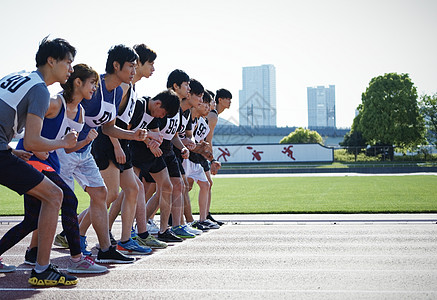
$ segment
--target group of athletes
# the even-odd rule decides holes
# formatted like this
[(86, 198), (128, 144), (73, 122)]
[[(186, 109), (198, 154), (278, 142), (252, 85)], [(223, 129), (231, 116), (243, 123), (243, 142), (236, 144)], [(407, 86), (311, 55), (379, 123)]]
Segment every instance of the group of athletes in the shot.
[[(218, 229), (223, 223), (215, 220), (210, 214), (212, 175), (216, 174), (221, 165), (213, 158), (212, 139), (219, 114), (230, 107), (232, 95), (227, 89), (219, 89), (214, 93), (205, 89), (200, 82), (178, 69), (169, 74), (165, 90), (153, 97), (140, 97), (135, 91), (135, 82), (153, 75), (156, 53), (144, 44), (138, 44), (131, 48), (124, 45), (115, 45), (109, 50), (104, 74), (100, 75), (87, 64), (72, 65), (77, 50), (64, 39), (45, 39), (41, 41), (36, 57), (36, 71), (12, 73), (0, 79), (0, 183), (24, 196), (24, 220), (9, 230), (0, 240), (0, 256), (30, 233), (32, 238), (25, 256), (25, 263), (35, 265), (28, 281), (35, 286), (75, 285), (78, 281), (77, 277), (60, 271), (50, 263), (50, 252), (53, 244), (70, 249), (70, 256), (67, 273), (104, 273), (108, 268), (99, 264), (118, 263), (133, 263), (136, 255), (150, 254), (153, 248), (166, 248), (169, 243), (180, 242), (212, 229)], [(77, 209), (78, 201), (74, 193), (75, 180), (89, 194), (90, 206), (78, 215)], [(188, 195), (195, 181), (199, 187), (199, 220), (194, 220)], [(86, 234), (91, 224), (98, 236), (98, 251), (95, 260), (87, 247)], [(111, 233), (112, 224), (121, 212), (122, 231), (117, 241)], [(60, 82), (63, 91), (51, 97), (47, 86)], [(0, 257), (0, 272), (15, 272), (15, 266), (4, 264)], [(55, 234), (60, 208), (63, 232)], [(14, 150), (9, 145), (12, 139), (22, 136)], [(154, 221), (154, 216), (159, 209), (159, 226)]]

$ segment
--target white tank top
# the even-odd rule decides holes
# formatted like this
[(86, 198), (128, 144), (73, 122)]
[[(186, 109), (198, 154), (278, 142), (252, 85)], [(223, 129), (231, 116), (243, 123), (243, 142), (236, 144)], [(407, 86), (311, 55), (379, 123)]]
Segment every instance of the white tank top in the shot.
[(144, 104), (144, 110), (141, 121), (138, 124), (135, 128), (131, 128), (132, 131), (135, 131), (139, 129), (146, 129), (147, 125), (155, 118), (153, 117), (147, 113), (148, 99), (145, 99)]
[(167, 118), (167, 122), (164, 128), (160, 131), (162, 134), (164, 139), (168, 140), (172, 140), (178, 129), (180, 120), (180, 112), (178, 112), (175, 116), (171, 118)]
[(206, 138), (207, 135), (209, 134), (210, 130), (209, 126), (206, 121), (203, 117), (200, 117), (197, 121), (197, 125), (194, 131), (193, 135), (196, 142), (198, 143)]
[(137, 95), (132, 84), (131, 83), (129, 89), (130, 91), (129, 98), (127, 102), (126, 107), (122, 115), (117, 116), (117, 120), (118, 119), (122, 121), (127, 125), (129, 124), (132, 118), (134, 111), (137, 98)]

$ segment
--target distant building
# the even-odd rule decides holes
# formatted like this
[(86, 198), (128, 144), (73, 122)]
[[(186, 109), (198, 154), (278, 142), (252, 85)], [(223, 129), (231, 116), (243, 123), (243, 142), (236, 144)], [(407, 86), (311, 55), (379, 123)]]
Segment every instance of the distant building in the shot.
[(329, 85), (329, 87), (320, 86), (307, 88), (308, 114), (308, 128), (332, 127), (334, 128), (336, 127), (335, 104), (335, 85)]
[(276, 80), (275, 67), (272, 65), (260, 65), (262, 66), (243, 67), (243, 87), (239, 94), (239, 124), (242, 126), (276, 126)]

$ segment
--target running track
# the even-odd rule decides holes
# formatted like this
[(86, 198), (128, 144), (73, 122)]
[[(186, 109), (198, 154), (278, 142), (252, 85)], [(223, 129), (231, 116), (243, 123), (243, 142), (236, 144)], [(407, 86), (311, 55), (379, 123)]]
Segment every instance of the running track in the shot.
[[(22, 264), (29, 237), (3, 255), (4, 262), (17, 265), (18, 269), (15, 273), (0, 274), (0, 299), (124, 299), (224, 299), (437, 299), (437, 214), (323, 215), (223, 215), (219, 218), (228, 222), (222, 228), (162, 250), (155, 250), (151, 255), (141, 257), (132, 265), (111, 265), (109, 272), (103, 275), (79, 275), (78, 286), (70, 288), (34, 288), (27, 283), (31, 267)], [(53, 248), (51, 261), (65, 270), (69, 253), (64, 249)], [(0, 220), (0, 234), (2, 235), (21, 218), (3, 216)], [(88, 240), (92, 247), (97, 241), (94, 232), (90, 230)], [(113, 230), (117, 238), (121, 229), (121, 223), (117, 220)]]

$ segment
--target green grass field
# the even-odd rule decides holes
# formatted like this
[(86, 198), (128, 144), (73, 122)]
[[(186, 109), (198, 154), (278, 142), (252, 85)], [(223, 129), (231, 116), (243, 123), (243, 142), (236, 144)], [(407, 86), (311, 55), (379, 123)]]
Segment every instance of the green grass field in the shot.
[[(238, 214), (255, 213), (384, 213), (437, 212), (437, 177), (430, 175), (416, 176), (362, 176), (328, 177), (296, 177), (234, 178), (214, 178), (213, 197), (211, 211), (215, 213)], [(4, 187), (0, 187), (0, 215), (23, 215), (23, 204), (22, 197)], [(86, 208), (89, 204), (88, 196), (78, 185), (75, 190), (79, 200), (79, 212)], [(193, 212), (198, 213), (197, 195), (199, 191), (196, 185), (190, 193)]]

